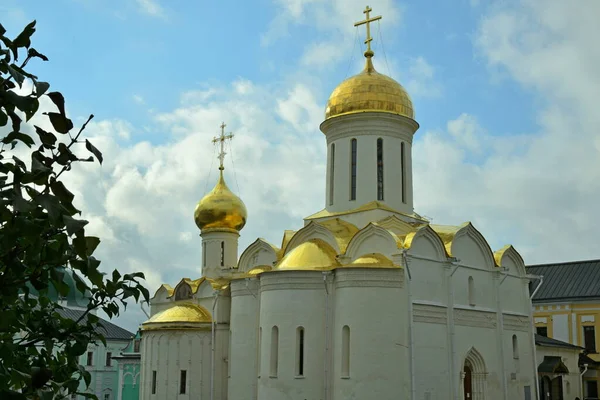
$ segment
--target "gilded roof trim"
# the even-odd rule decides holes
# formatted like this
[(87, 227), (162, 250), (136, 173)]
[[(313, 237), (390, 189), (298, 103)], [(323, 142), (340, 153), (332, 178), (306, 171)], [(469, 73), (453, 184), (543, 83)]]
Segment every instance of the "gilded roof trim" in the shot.
[(142, 330), (148, 330), (161, 329), (176, 324), (181, 324), (188, 325), (191, 329), (197, 324), (206, 324), (212, 322), (212, 317), (209, 311), (205, 308), (197, 304), (191, 303), (176, 303), (176, 304), (154, 315), (148, 320), (142, 324)]
[(345, 253), (347, 247), (352, 238), (359, 230), (355, 225), (340, 219), (341, 218), (334, 218), (326, 221), (314, 222), (329, 230), (333, 235), (340, 249), (341, 254)]
[(300, 270), (323, 271), (330, 270), (338, 266), (337, 255), (336, 251), (324, 240), (314, 238), (306, 241), (293, 248), (290, 252), (285, 255), (283, 259), (279, 262), (274, 270), (282, 271), (283, 270)]
[(354, 209), (337, 212), (330, 212), (324, 209), (303, 219), (305, 220), (309, 220), (332, 217), (351, 214), (379, 209), (408, 217), (412, 219), (418, 220), (423, 222), (427, 222), (427, 221), (415, 213), (411, 214), (407, 214), (394, 209), (386, 204), (382, 202), (378, 201), (371, 201), (360, 206)]
[(159, 291), (164, 288), (167, 292), (167, 298), (171, 297), (172, 296), (174, 292), (174, 288), (173, 288), (168, 284), (161, 284), (161, 285), (155, 292), (155, 293), (152, 298), (155, 298)]

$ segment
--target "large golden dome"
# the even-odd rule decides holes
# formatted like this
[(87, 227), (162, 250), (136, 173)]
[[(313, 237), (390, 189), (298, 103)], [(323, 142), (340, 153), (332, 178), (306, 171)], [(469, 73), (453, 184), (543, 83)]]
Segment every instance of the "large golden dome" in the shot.
[(375, 71), (371, 60), (372, 54), (366, 53), (367, 58), (365, 68), (361, 73), (347, 79), (335, 88), (329, 98), (324, 116), (328, 119), (336, 116), (364, 112), (382, 112), (400, 115), (414, 119), (414, 112), (412, 102), (406, 90), (397, 82), (391, 78)]
[(214, 229), (223, 229), (239, 231), (243, 228), (246, 222), (247, 212), (245, 205), (240, 198), (233, 193), (227, 186), (224, 179), (222, 170), (221, 169), (219, 179), (214, 189), (202, 198), (195, 208), (194, 217), (196, 224), (201, 230)]

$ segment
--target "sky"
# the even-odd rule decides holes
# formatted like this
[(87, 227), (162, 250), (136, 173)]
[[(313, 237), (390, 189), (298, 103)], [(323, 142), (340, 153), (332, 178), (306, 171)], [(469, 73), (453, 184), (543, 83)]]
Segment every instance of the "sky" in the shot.
[[(226, 160), (226, 180), (248, 207), (248, 222), (240, 237), (240, 252), (259, 236), (279, 246), (284, 229), (300, 229), (303, 218), (325, 207), (325, 137), (319, 130), (329, 94), (342, 80), (362, 70), (365, 31), (352, 25), (363, 18), (364, 1), (346, 0), (167, 1), (163, 0), (4, 0), (0, 6), (0, 21), (13, 37), (31, 20), (38, 20), (32, 45), (51, 60), (31, 62), (28, 69), (66, 96), (68, 114), (80, 125), (92, 112), (95, 116), (85, 135), (105, 154), (103, 166), (87, 164), (74, 169), (65, 179), (89, 224), (86, 231), (103, 239), (96, 252), (104, 271), (144, 271), (151, 294), (164, 282), (174, 286), (182, 277), (200, 277), (201, 241), (192, 217), (195, 205), (216, 183), (217, 162), (211, 141), (223, 120), (234, 135)], [(372, 29), (376, 69), (399, 81), (411, 95), (420, 127), (413, 144), (415, 211), (436, 223), (456, 225), (470, 220), (495, 250), (512, 243), (528, 264), (600, 258), (598, 242), (600, 209), (595, 203), (600, 196), (600, 114), (596, 109), (600, 84), (599, 1), (581, 0), (575, 4), (561, 0), (425, 0), (417, 1), (369, 0), (374, 15), (384, 16)], [(116, 322), (133, 331), (146, 317), (134, 304)]]

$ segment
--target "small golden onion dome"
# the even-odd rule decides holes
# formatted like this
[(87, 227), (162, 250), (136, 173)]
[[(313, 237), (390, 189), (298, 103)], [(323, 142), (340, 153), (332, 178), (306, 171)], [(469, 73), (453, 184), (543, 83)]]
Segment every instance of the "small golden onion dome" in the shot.
[(390, 259), (379, 253), (371, 253), (369, 254), (365, 254), (358, 258), (349, 265), (351, 267), (374, 268), (391, 268), (396, 267)]
[(165, 325), (174, 324), (200, 324), (211, 323), (212, 320), (211, 315), (205, 308), (199, 305), (190, 303), (185, 303), (174, 306), (160, 312), (151, 317), (150, 319), (142, 324), (143, 330), (148, 330), (164, 328)]
[(329, 98), (325, 113), (326, 120), (341, 115), (365, 112), (382, 112), (400, 115), (414, 119), (413, 104), (406, 90), (397, 82), (391, 78), (375, 71), (371, 60), (372, 54), (365, 54), (367, 57), (365, 69), (361, 73), (347, 79), (335, 88)]
[(339, 266), (336, 256), (336, 251), (327, 243), (320, 239), (312, 239), (299, 245), (286, 254), (277, 267), (278, 270), (329, 270)]
[(247, 211), (245, 205), (240, 198), (233, 193), (227, 186), (224, 179), (222, 170), (221, 169), (219, 179), (213, 190), (202, 198), (195, 208), (194, 217), (196, 224), (201, 230), (214, 229), (221, 229), (234, 230), (239, 232), (245, 225), (247, 217)]

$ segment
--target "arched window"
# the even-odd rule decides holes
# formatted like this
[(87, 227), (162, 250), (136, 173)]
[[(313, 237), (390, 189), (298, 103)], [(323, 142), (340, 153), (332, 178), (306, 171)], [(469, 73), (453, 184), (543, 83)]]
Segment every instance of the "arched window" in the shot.
[(295, 376), (304, 376), (304, 351), (305, 347), (304, 343), (305, 339), (305, 332), (303, 327), (298, 327), (296, 334), (296, 365)]
[(271, 335), (271, 341), (270, 364), (270, 377), (277, 377), (278, 369), (278, 327), (273, 325)]
[(519, 359), (518, 340), (517, 336), (513, 334), (512, 339), (513, 355), (513, 359)]
[(334, 187), (335, 157), (335, 145), (336, 144), (332, 143), (330, 149), (330, 175), (329, 180), (330, 178), (329, 193), (329, 204), (332, 205), (334, 201)]
[(191, 298), (192, 296), (192, 291), (190, 286), (184, 283), (177, 289), (177, 291), (175, 295), (175, 300), (177, 301)]
[(225, 249), (225, 245), (224, 241), (221, 241), (221, 260), (220, 265), (223, 266), (224, 266)]
[(403, 141), (401, 144), (401, 157), (400, 161), (401, 165), (401, 180), (402, 178), (401, 187), (401, 192), (402, 202), (406, 204), (406, 167), (405, 162), (406, 164), (405, 155), (405, 144)]
[(357, 178), (357, 140), (352, 138), (351, 143), (351, 175), (350, 196), (350, 200), (356, 200)]
[(472, 276), (469, 276), (468, 281), (468, 301), (469, 305), (474, 306), (475, 306), (475, 290), (474, 281)]
[(345, 325), (342, 329), (342, 355), (341, 362), (342, 360), (341, 371), (341, 375), (344, 379), (350, 376), (349, 372), (350, 368), (350, 331), (349, 326)]
[(383, 139), (378, 137), (377, 142), (377, 201), (384, 201), (384, 191), (383, 158)]

